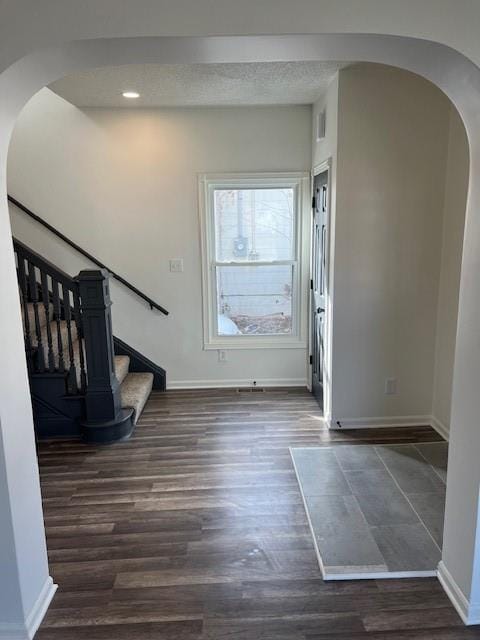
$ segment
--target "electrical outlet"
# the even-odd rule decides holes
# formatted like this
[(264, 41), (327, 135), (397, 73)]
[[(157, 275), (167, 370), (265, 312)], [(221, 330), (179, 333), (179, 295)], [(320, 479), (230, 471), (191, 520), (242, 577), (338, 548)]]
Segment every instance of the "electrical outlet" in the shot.
[(183, 267), (183, 259), (171, 259), (169, 262), (170, 272), (175, 273), (179, 273), (183, 272), (184, 268)]
[(227, 352), (224, 350), (218, 350), (218, 362), (226, 362), (227, 360)]
[(385, 395), (395, 395), (397, 392), (397, 379), (395, 378), (387, 378), (385, 381)]

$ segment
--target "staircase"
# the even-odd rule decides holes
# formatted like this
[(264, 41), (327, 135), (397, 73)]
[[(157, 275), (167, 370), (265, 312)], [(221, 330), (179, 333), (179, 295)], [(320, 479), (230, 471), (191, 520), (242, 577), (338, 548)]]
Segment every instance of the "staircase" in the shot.
[[(130, 372), (130, 357), (126, 355), (114, 355), (114, 374), (120, 386), (121, 409), (134, 409), (133, 423), (136, 424), (152, 390), (154, 379), (154, 374), (148, 371), (142, 372)], [(45, 345), (49, 345), (48, 335), (53, 336), (60, 332), (60, 340), (52, 341), (51, 355), (55, 370), (59, 371), (60, 363), (59, 345), (67, 344), (69, 328), (65, 320), (54, 318), (53, 304), (49, 304), (47, 308), (42, 305), (37, 310), (40, 332), (40, 341), (36, 337), (35, 302), (26, 302), (23, 318), (27, 314), (28, 320), (24, 325), (24, 334), (28, 321), (29, 328), (29, 340), (32, 348), (38, 350), (39, 341), (44, 351), (42, 359), (47, 360), (48, 356), (45, 352)], [(70, 330), (73, 354), (73, 362), (77, 376), (77, 385), (79, 389), (82, 385), (80, 377), (81, 368), (80, 343), (76, 323), (72, 320)], [(70, 368), (69, 354), (65, 354), (64, 359), (64, 366)]]
[(14, 238), (16, 263), (35, 429), (38, 438), (80, 437), (90, 443), (108, 443), (127, 438), (131, 435), (153, 388), (166, 390), (166, 375), (163, 369), (113, 335), (112, 329), (109, 272), (105, 269), (83, 271), (73, 278)]

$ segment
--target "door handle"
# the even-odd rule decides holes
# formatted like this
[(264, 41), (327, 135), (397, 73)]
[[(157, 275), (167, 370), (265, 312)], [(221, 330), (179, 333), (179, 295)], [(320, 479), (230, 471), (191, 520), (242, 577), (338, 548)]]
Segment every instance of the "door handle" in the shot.
[(325, 309), (321, 307), (318, 307), (316, 311), (317, 311), (317, 315), (318, 314), (325, 312)]

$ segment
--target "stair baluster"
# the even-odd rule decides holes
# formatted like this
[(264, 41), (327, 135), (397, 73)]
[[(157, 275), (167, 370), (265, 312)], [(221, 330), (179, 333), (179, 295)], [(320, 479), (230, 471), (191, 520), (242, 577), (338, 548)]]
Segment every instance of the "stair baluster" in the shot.
[(46, 321), (47, 346), (48, 350), (48, 369), (52, 374), (55, 370), (55, 358), (53, 348), (53, 344), (50, 320), (50, 301), (48, 281), (48, 275), (43, 271), (41, 271), (41, 291), (44, 310)]
[(32, 349), (31, 336), (30, 319), (28, 311), (28, 283), (24, 258), (18, 255), (17, 258), (17, 275), (21, 296), (21, 309), (23, 314), (26, 352), (27, 358), (27, 365), (30, 372), (32, 369)]
[(36, 278), (35, 266), (29, 261), (28, 262), (29, 291), (34, 311), (35, 331), (37, 344), (36, 345), (37, 349), (36, 354), (36, 369), (41, 373), (45, 371), (45, 358), (42, 337), (41, 326), (38, 305), (39, 307), (38, 284)]
[(80, 391), (85, 394), (86, 390), (87, 384), (87, 379), (85, 366), (84, 343), (84, 338), (83, 325), (81, 313), (81, 306), (78, 285), (73, 292), (73, 300), (74, 304), (73, 308), (74, 318), (77, 329), (77, 336), (79, 348), (80, 379)]
[(71, 393), (77, 393), (78, 391), (77, 375), (75, 363), (75, 355), (73, 346), (72, 331), (71, 299), (70, 290), (63, 286), (63, 306), (64, 316), (67, 328), (67, 337), (69, 361), (68, 376), (68, 383)]
[(58, 370), (61, 374), (65, 372), (65, 366), (62, 335), (61, 328), (61, 317), (62, 315), (59, 288), (59, 283), (52, 278), (52, 294), (54, 313), (54, 319), (56, 326), (58, 357)]

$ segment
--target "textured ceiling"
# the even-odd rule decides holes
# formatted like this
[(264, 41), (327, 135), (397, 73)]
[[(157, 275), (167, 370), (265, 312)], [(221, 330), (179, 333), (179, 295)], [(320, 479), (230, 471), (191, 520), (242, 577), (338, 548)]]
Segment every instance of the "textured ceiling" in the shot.
[[(311, 62), (230, 63), (220, 64), (166, 65), (154, 64), (99, 68), (67, 76), (49, 85), (52, 90), (73, 104), (80, 107), (134, 107), (239, 105), (306, 104), (314, 102), (324, 91), (327, 85), (337, 71), (347, 65), (338, 63)], [(121, 93), (127, 90), (140, 92), (140, 98), (135, 100), (124, 99)]]

